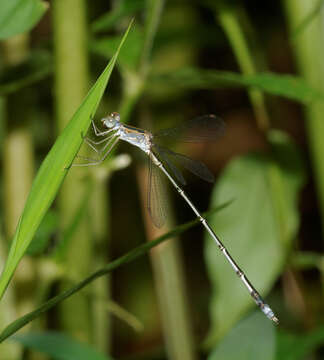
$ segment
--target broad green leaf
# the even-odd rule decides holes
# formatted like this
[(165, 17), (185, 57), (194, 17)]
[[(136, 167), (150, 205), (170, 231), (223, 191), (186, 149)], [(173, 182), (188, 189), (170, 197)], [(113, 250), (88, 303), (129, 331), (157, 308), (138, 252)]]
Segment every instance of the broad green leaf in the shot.
[(33, 332), (35, 333), (22, 334), (14, 336), (12, 339), (24, 346), (30, 349), (38, 351), (56, 360), (106, 360), (111, 360), (112, 358), (100, 353), (94, 348), (87, 344), (76, 340), (67, 335), (56, 332), (47, 332), (39, 333)]
[(106, 31), (110, 29), (122, 19), (127, 16), (132, 15), (136, 12), (145, 8), (145, 0), (122, 0), (117, 3), (117, 6), (107, 13), (106, 13), (94, 21), (91, 25), (91, 30), (94, 32)]
[[(69, 289), (54, 297), (43, 304), (35, 310), (17, 319), (6, 327), (0, 334), (0, 343), (9, 337), (27, 324), (41, 315), (45, 312), (76, 293), (96, 279), (111, 272), (117, 268), (130, 262), (147, 253), (152, 248), (166, 240), (174, 237), (191, 228), (199, 223), (200, 220), (196, 219), (192, 221), (177, 227), (165, 234), (154, 240), (144, 244), (132, 250), (126, 254), (108, 264), (104, 267), (89, 276)], [(226, 201), (225, 203), (208, 212), (203, 214), (203, 216), (208, 217), (216, 211), (219, 211), (225, 208), (232, 202)]]
[[(303, 183), (303, 167), (296, 147), (285, 134), (276, 131), (270, 134), (270, 139), (273, 150), (271, 155), (251, 154), (239, 157), (230, 162), (224, 171), (212, 195), (212, 206), (217, 203), (229, 198), (235, 198), (233, 204), (211, 219), (211, 226), (261, 295), (266, 295), (282, 270), (285, 259), (298, 229), (299, 221), (297, 208), (299, 191)], [(210, 306), (211, 327), (207, 341), (207, 345), (213, 344), (217, 339), (221, 338), (242, 315), (252, 306), (256, 306), (248, 292), (209, 236), (206, 236), (205, 255), (210, 280), (212, 284), (212, 295)], [(270, 321), (264, 316), (264, 322)]]
[(321, 327), (305, 334), (291, 334), (284, 331), (279, 331), (277, 338), (277, 349), (276, 360), (300, 360), (304, 359), (309, 354), (324, 344), (324, 327)]
[(158, 85), (162, 83), (166, 85), (183, 87), (196, 89), (210, 89), (222, 87), (253, 87), (273, 95), (281, 96), (307, 104), (316, 100), (324, 100), (324, 95), (317, 90), (309, 86), (306, 81), (299, 77), (291, 75), (280, 75), (272, 73), (260, 73), (253, 75), (242, 75), (238, 73), (224, 71), (210, 70), (206, 70), (195, 68), (184, 68), (168, 73), (152, 76), (151, 80)]
[(0, 95), (7, 95), (14, 92), (19, 90), (24, 87), (31, 85), (47, 77), (51, 74), (52, 70), (52, 61), (51, 56), (48, 52), (44, 51), (33, 51), (24, 63), (14, 66), (6, 67), (1, 70), (0, 75)]
[(131, 23), (123, 38), (117, 51), (84, 100), (62, 133), (59, 137), (43, 162), (34, 181), (16, 230), (5, 266), (0, 278), (0, 298), (1, 298), (20, 260), (25, 253), (41, 221), (52, 202), (67, 173), (68, 169), (71, 164), (81, 145), (82, 141), (81, 133), (86, 133), (88, 128), (103, 94), (113, 69), (120, 49), (127, 36)]
[(206, 360), (238, 360), (236, 359), (245, 360), (274, 360), (276, 347), (275, 336), (275, 326), (270, 322), (265, 320), (261, 312), (254, 312), (253, 314), (239, 323), (221, 342), (216, 345), (215, 350), (212, 351)]
[(22, 33), (31, 29), (35, 26), (42, 16), (48, 7), (48, 3), (40, 0), (0, 0), (0, 39), (5, 39), (9, 37), (17, 34)]

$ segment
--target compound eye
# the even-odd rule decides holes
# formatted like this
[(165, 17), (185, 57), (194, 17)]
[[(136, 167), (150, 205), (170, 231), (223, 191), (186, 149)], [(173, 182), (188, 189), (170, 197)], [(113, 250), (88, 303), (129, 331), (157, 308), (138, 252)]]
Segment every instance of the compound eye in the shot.
[(111, 118), (111, 116), (109, 116), (102, 118), (101, 121), (104, 127), (109, 128), (113, 127), (115, 122), (114, 119)]
[(120, 121), (120, 114), (116, 112), (112, 112), (110, 116), (117, 121)]

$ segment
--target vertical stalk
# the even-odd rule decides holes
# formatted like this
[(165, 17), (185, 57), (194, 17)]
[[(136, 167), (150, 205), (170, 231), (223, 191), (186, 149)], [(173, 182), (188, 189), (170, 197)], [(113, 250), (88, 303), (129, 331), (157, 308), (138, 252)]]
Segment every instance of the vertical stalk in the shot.
[(6, 207), (5, 226), (9, 239), (13, 236), (20, 215), (30, 189), (34, 171), (34, 161), (32, 143), (30, 131), (27, 126), (20, 126), (15, 129), (9, 130), (4, 143), (4, 181), (5, 193), (4, 195)]
[[(295, 55), (300, 72), (312, 87), (324, 94), (324, 69), (323, 58), (324, 54), (323, 47), (324, 36), (323, 25), (324, 14), (323, 9), (319, 11), (317, 16), (295, 35), (294, 32), (304, 20), (313, 10), (318, 4), (318, 0), (311, 0), (307, 1), (299, 0), (284, 0), (283, 3), (286, 11), (286, 15), (289, 25)], [(306, 124), (306, 128), (311, 155), (321, 215), (322, 226), (324, 226), (324, 164), (323, 160), (324, 146), (323, 136), (324, 132), (324, 124), (323, 120), (324, 106), (323, 101), (317, 101), (308, 105), (305, 109), (307, 119)]]
[[(177, 360), (183, 359), (192, 360), (196, 358), (194, 340), (189, 313), (183, 272), (182, 259), (177, 242), (172, 239), (160, 249), (151, 253), (151, 258), (159, 304), (161, 308), (161, 318), (164, 331), (163, 333), (166, 344), (166, 348), (170, 359)], [(130, 116), (142, 93), (151, 65), (151, 53), (153, 45), (163, 8), (164, 0), (147, 0), (147, 7), (144, 40), (141, 59), (137, 73), (124, 73), (124, 91), (124, 97), (121, 106), (121, 114), (124, 121)], [(146, 174), (139, 168), (137, 178), (141, 196), (142, 207), (146, 213), (146, 196), (147, 190), (146, 181), (147, 179)], [(148, 241), (159, 235), (157, 231), (153, 226), (151, 219), (145, 220)], [(172, 218), (172, 212), (169, 217)], [(145, 104), (142, 108), (144, 111)], [(172, 224), (169, 222), (168, 227)], [(163, 230), (167, 230), (166, 226)]]
[(138, 71), (134, 73), (126, 70), (123, 74), (124, 85), (123, 92), (124, 92), (120, 111), (123, 121), (127, 121), (131, 113), (139, 100), (145, 85), (145, 82), (150, 69), (151, 61), (151, 53), (153, 46), (154, 40), (158, 27), (164, 4), (164, 0), (146, 0), (146, 16), (143, 45), (142, 47), (140, 63), (138, 67)]
[[(91, 212), (93, 219), (92, 224), (92, 228), (96, 251), (94, 255), (94, 259), (93, 267), (97, 269), (104, 265), (109, 260), (108, 256), (109, 252), (109, 240), (107, 236), (109, 225), (110, 214), (108, 204), (109, 204), (107, 179), (110, 173), (105, 169), (99, 167), (93, 170), (94, 177), (93, 184), (93, 190), (90, 203)], [(98, 279), (93, 285), (93, 322), (94, 326), (93, 331), (93, 341), (97, 348), (104, 353), (110, 350), (111, 328), (110, 314), (107, 310), (107, 306), (110, 296), (110, 276), (106, 276)]]
[[(6, 234), (8, 241), (13, 236), (20, 215), (32, 183), (34, 172), (34, 162), (33, 147), (28, 120), (29, 113), (27, 109), (31, 108), (32, 99), (26, 91), (22, 90), (6, 98), (6, 109), (2, 113), (3, 119), (7, 117), (8, 128), (3, 146), (3, 174), (4, 204), (3, 208), (5, 216), (3, 217)], [(31, 311), (34, 306), (33, 286), (35, 277), (35, 268), (31, 259), (27, 257), (22, 260), (15, 274), (14, 292), (10, 294), (10, 300), (5, 303), (6, 309), (1, 309), (12, 315), (20, 316), (27, 312)], [(3, 62), (5, 67), (19, 64), (24, 61), (28, 54), (29, 46), (29, 34), (23, 34), (10, 38), (2, 43)], [(1, 350), (6, 351), (10, 348), (11, 356), (4, 356), (9, 359), (13, 358), (13, 352), (18, 358), (17, 345), (13, 344), (8, 344), (6, 349)], [(4, 256), (4, 247), (2, 247), (2, 256)]]
[[(0, 326), (2, 329), (12, 322), (18, 317), (16, 308), (15, 307), (15, 295), (12, 287), (9, 287), (1, 301), (0, 310)], [(22, 351), (21, 346), (14, 343), (6, 342), (1, 345), (1, 353), (3, 357), (9, 360), (15, 360), (20, 358)], [(1, 235), (0, 242), (0, 263), (4, 265), (7, 255), (7, 247), (4, 240)]]
[[(0, 312), (0, 325), (1, 329), (5, 328), (8, 324), (12, 322), (18, 317), (17, 312), (15, 306), (15, 295), (12, 287), (8, 287), (7, 291), (1, 301)], [(19, 359), (21, 355), (22, 351), (21, 347), (19, 345), (7, 341), (0, 345), (1, 353), (4, 359), (13, 360)], [(0, 263), (3, 265), (7, 256), (7, 248), (5, 245), (5, 241), (1, 236), (0, 241)]]
[[(53, 0), (53, 23), (55, 58), (55, 87), (57, 128), (60, 133), (75, 111), (87, 92), (89, 83), (88, 69), (86, 12), (84, 0)], [(65, 268), (69, 279), (82, 278), (89, 272), (92, 259), (92, 250), (88, 222), (85, 217), (80, 223), (69, 243), (65, 260)], [(88, 298), (81, 293), (64, 302), (60, 308), (60, 317), (63, 328), (82, 340), (91, 341), (91, 315)], [(59, 199), (61, 226), (63, 230), (69, 225), (81, 203), (87, 187), (83, 178), (87, 170), (77, 168), (70, 171), (62, 187)], [(68, 286), (68, 280), (64, 280), (62, 286)]]
[(140, 68), (140, 72), (143, 77), (147, 76), (149, 70), (149, 66), (151, 62), (151, 54), (153, 46), (155, 36), (159, 25), (162, 12), (164, 5), (164, 0), (147, 0), (146, 17), (144, 36), (145, 36), (142, 50), (142, 54)]
[[(220, 23), (229, 41), (242, 73), (246, 75), (251, 75), (256, 73), (256, 67), (251, 55), (251, 51), (249, 49), (248, 43), (243, 31), (243, 27), (239, 24), (239, 13), (236, 8), (230, 5), (226, 5), (221, 2), (219, 4), (214, 6), (217, 10), (217, 15)], [(248, 92), (254, 111), (259, 128), (264, 131), (269, 128), (269, 120), (265, 105), (265, 101), (263, 93), (256, 89), (250, 89)]]
[[(185, 359), (190, 360), (194, 360), (196, 357), (194, 342), (187, 300), (181, 255), (178, 243), (172, 239), (160, 249), (151, 253), (151, 259), (154, 272), (154, 276), (161, 314), (161, 318), (164, 331), (163, 333), (166, 344), (166, 349), (170, 359), (175, 360)], [(134, 80), (135, 85), (131, 88), (135, 90), (131, 93), (125, 93), (125, 99), (122, 105), (122, 109), (128, 117), (142, 93), (151, 65), (151, 54), (155, 37), (160, 20), (164, 4), (164, 0), (147, 0), (147, 7), (144, 41), (142, 52), (142, 56), (137, 75), (131, 76), (130, 80)], [(138, 185), (140, 190), (143, 210), (146, 211), (147, 177), (140, 169), (138, 172)], [(146, 229), (148, 241), (159, 235), (158, 230), (154, 228), (151, 219), (146, 219)], [(172, 219), (172, 213), (171, 211), (168, 218)], [(170, 222), (164, 230), (170, 227)]]
[[(188, 359), (186, 360), (196, 359), (192, 326), (190, 319), (189, 308), (186, 294), (186, 290), (182, 256), (177, 238), (172, 238), (163, 244), (153, 249), (150, 253), (151, 260), (154, 272), (155, 286), (159, 302), (164, 337), (166, 344), (166, 349), (169, 359), (176, 360)], [(142, 167), (137, 172), (138, 181), (141, 194), (141, 199), (144, 215), (147, 236), (149, 240), (156, 238), (171, 229), (174, 224), (172, 222), (173, 216), (172, 211), (168, 211), (168, 222), (161, 230), (154, 227), (147, 211), (146, 206), (148, 186), (147, 179), (147, 170)], [(163, 188), (164, 197), (168, 198), (168, 188)]]

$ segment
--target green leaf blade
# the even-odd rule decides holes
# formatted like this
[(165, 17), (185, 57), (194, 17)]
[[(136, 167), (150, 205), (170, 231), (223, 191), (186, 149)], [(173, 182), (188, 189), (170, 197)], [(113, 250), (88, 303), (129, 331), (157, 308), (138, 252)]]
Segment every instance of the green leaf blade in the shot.
[(126, 38), (131, 25), (130, 24), (123, 38), (117, 51), (105, 69), (87, 95), (85, 99), (73, 116), (59, 137), (43, 162), (34, 181), (13, 239), (8, 258), (0, 278), (0, 298), (2, 297), (7, 286), (20, 260), (26, 251), (38, 227), (55, 196), (67, 173), (67, 170), (70, 166), (82, 143), (82, 138), (81, 134), (85, 134), (95, 113), (116, 62), (121, 47)]
[(12, 0), (8, 1), (1, 1), (0, 22), (0, 39), (5, 39), (12, 36), (22, 33), (31, 29), (35, 26), (48, 8), (48, 3), (38, 0)]
[[(57, 295), (44, 303), (37, 309), (17, 319), (8, 325), (0, 334), (0, 343), (8, 338), (20, 329), (50, 309), (79, 291), (86, 286), (99, 277), (108, 274), (119, 267), (128, 263), (147, 253), (151, 249), (166, 240), (174, 237), (189, 229), (193, 226), (199, 224), (199, 219), (196, 219), (188, 223), (180, 225), (156, 239), (141, 245), (122, 256), (116, 259), (78, 283), (67, 290)], [(201, 214), (205, 217), (207, 217), (216, 211), (219, 211), (227, 207), (232, 202), (228, 201), (207, 213)]]
[(310, 102), (324, 99), (324, 94), (308, 85), (306, 81), (299, 77), (291, 75), (282, 75), (271, 73), (259, 73), (252, 75), (242, 75), (238, 73), (225, 71), (209, 70), (194, 68), (184, 68), (172, 72), (153, 76), (152, 80), (158, 84), (163, 83), (173, 86), (196, 89), (210, 89), (224, 87), (253, 87), (270, 94), (285, 97), (292, 100), (298, 101), (304, 104), (309, 104)]

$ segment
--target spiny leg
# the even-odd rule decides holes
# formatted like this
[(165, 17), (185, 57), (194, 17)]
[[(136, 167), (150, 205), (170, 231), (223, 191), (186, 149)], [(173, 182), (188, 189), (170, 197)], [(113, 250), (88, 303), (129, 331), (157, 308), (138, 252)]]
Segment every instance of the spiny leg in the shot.
[[(86, 143), (98, 153), (100, 154), (104, 152), (109, 145), (111, 143), (108, 141), (103, 147), (102, 149), (97, 149), (89, 143), (87, 141)], [(114, 136), (110, 136), (103, 140), (98, 142), (99, 143), (104, 143), (102, 142), (109, 140), (113, 140), (111, 139), (115, 137)]]
[[(97, 153), (102, 153), (105, 149), (109, 143), (109, 140), (111, 140), (112, 136), (109, 136), (99, 141), (95, 141), (87, 137), (83, 137), (83, 139), (87, 145)], [(102, 143), (107, 142), (108, 140), (108, 143), (101, 149), (97, 149), (96, 146)]]
[(112, 135), (110, 136), (109, 136), (106, 138), (98, 141), (94, 141), (94, 140), (88, 137), (83, 137), (83, 139), (88, 141), (89, 142), (94, 145), (98, 145), (106, 141), (112, 136), (114, 136)]
[(90, 161), (88, 163), (78, 164), (74, 164), (74, 163), (70, 166), (92, 166), (97, 165), (103, 162), (116, 144), (118, 142), (119, 138), (120, 137), (112, 137), (109, 141), (113, 140), (112, 142), (108, 142), (105, 146), (106, 148), (109, 144), (110, 145), (109, 147), (102, 157), (99, 159), (98, 160), (80, 156), (77, 157)]
[(96, 126), (92, 118), (91, 121), (92, 125), (95, 135), (98, 136), (99, 136), (100, 131)]

